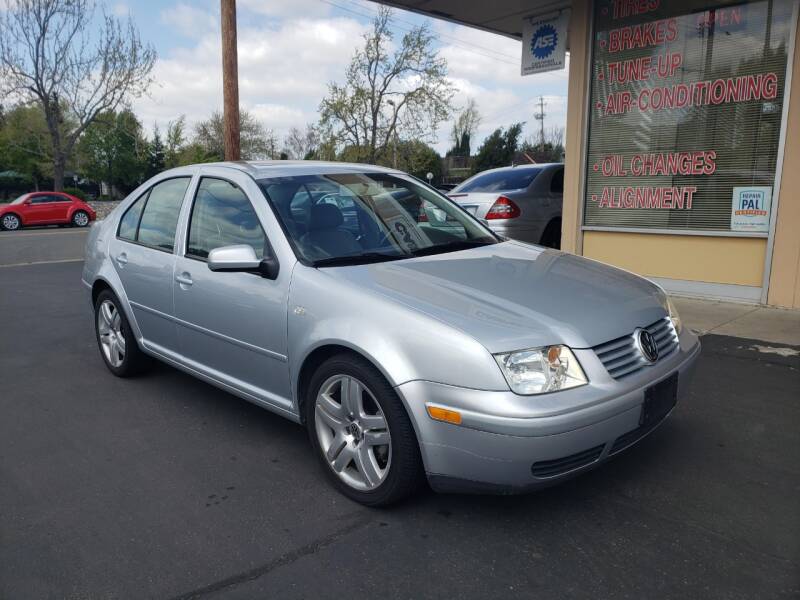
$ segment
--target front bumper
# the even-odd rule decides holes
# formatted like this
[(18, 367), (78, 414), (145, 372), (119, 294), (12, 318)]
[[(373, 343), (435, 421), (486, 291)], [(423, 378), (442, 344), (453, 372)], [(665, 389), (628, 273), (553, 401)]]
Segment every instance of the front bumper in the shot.
[[(515, 493), (549, 486), (595, 466), (640, 440), (661, 422), (644, 429), (639, 424), (645, 389), (677, 373), (678, 377), (678, 405), (686, 396), (700, 349), (698, 338), (686, 330), (681, 335), (680, 346), (677, 352), (633, 377), (620, 381), (612, 380), (603, 369), (591, 361), (591, 351), (583, 351), (579, 358), (591, 381), (589, 385), (573, 390), (538, 396), (519, 396), (513, 393), (476, 390), (423, 381), (413, 381), (400, 385), (397, 389), (413, 417), (429, 482), (437, 491), (503, 493)], [(431, 419), (426, 412), (426, 403), (457, 410), (462, 414), (462, 425), (456, 425)]]

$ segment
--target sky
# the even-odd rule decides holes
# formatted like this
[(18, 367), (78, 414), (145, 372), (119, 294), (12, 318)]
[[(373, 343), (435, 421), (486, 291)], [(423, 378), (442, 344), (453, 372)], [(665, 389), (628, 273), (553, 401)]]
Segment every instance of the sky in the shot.
[[(359, 46), (379, 5), (363, 0), (238, 0), (237, 9), (240, 104), (282, 139), (289, 129), (318, 121), (318, 107), (331, 81), (341, 81), (354, 50)], [(221, 65), (218, 0), (169, 1), (139, 0), (112, 2), (107, 6), (117, 16), (131, 15), (144, 40), (153, 44), (159, 56), (153, 72), (155, 81), (147, 96), (134, 101), (133, 106), (148, 132), (156, 124), (163, 130), (168, 122), (184, 114), (190, 127), (222, 107)], [(394, 31), (396, 41), (409, 29), (426, 21), (432, 29), (440, 55), (448, 60), (448, 76), (457, 90), (454, 100), (457, 108), (473, 97), (483, 118), (476, 138), (479, 144), (492, 130), (519, 121), (527, 121), (523, 136), (528, 136), (539, 127), (533, 116), (540, 95), (545, 98), (545, 127), (564, 126), (566, 114), (567, 70), (522, 77), (520, 73), (521, 42), (497, 35), (398, 10), (394, 11)], [(449, 135), (452, 123), (440, 125), (434, 147), (442, 154), (451, 146)]]

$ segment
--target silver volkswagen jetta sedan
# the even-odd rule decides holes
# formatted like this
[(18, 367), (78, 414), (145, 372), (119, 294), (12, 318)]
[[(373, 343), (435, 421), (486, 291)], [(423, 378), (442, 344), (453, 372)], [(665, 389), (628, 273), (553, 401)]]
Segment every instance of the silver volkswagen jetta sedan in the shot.
[(510, 493), (546, 486), (592, 467), (630, 446), (659, 425), (686, 391), (700, 347), (697, 337), (684, 327), (662, 288), (630, 273), (558, 251), (499, 238), (472, 216), (409, 175), (374, 166), (282, 161), (271, 163), (222, 163), (172, 169), (145, 182), (90, 232), (82, 278), (93, 301), (97, 342), (110, 372), (123, 377), (140, 372), (152, 356), (307, 427), (312, 445), (332, 482), (348, 497), (368, 505), (387, 504), (411, 494), (424, 475), (436, 490)]

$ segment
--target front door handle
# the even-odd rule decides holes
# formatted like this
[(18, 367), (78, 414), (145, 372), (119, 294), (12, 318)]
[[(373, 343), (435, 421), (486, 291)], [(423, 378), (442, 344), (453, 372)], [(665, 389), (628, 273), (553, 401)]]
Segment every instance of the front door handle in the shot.
[(190, 286), (194, 283), (189, 273), (184, 272), (184, 273), (175, 276), (175, 281), (182, 285), (186, 286)]
[(117, 264), (121, 267), (128, 263), (127, 253), (123, 252), (116, 257)]

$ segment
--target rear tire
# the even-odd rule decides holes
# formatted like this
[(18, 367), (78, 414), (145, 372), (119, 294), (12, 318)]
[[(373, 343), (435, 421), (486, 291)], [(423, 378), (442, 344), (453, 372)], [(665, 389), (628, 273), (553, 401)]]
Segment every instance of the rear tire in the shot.
[(75, 227), (87, 227), (90, 221), (89, 215), (83, 210), (78, 210), (72, 215), (71, 224)]
[(561, 233), (561, 219), (559, 218), (550, 221), (545, 228), (540, 241), (540, 245), (551, 248), (560, 249)]
[(118, 377), (128, 377), (136, 375), (150, 367), (151, 359), (140, 349), (119, 301), (115, 294), (107, 289), (99, 294), (95, 303), (95, 326), (96, 338), (103, 361), (111, 372)]
[(344, 352), (325, 361), (311, 377), (304, 405), (304, 414), (311, 443), (324, 471), (331, 482), (343, 495), (366, 506), (385, 506), (405, 499), (418, 488), (423, 478), (423, 469), (418, 442), (408, 414), (396, 392), (377, 369), (362, 357)]
[(13, 213), (8, 213), (2, 216), (2, 230), (13, 231), (18, 230), (22, 228), (22, 224), (21, 220), (19, 216)]

